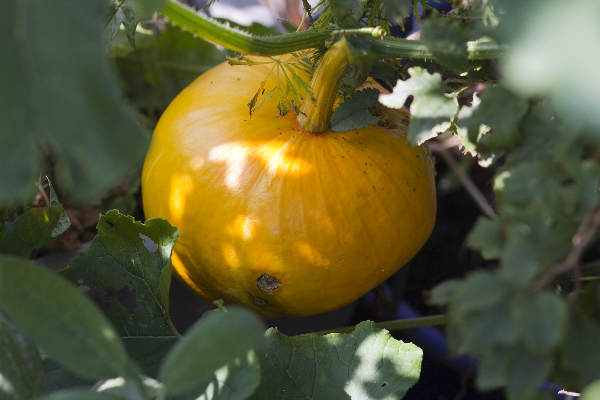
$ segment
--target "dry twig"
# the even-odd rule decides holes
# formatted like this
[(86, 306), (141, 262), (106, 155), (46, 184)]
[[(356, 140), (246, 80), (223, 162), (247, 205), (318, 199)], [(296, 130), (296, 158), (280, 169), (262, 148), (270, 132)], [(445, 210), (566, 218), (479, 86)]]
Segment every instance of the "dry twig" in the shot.
[(492, 219), (497, 217), (496, 213), (488, 201), (468, 175), (457, 162), (447, 149), (447, 147), (442, 143), (430, 142), (429, 146), (432, 151), (440, 155), (457, 176), (467, 191), (485, 215)]

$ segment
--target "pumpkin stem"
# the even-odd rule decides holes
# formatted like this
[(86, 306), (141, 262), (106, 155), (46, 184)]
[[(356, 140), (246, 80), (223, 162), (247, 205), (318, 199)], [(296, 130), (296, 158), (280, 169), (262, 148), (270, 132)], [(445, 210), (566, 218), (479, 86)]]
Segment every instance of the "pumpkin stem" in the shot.
[(330, 47), (322, 58), (319, 64), (315, 70), (311, 80), (311, 90), (312, 96), (304, 102), (298, 117), (298, 121), (301, 127), (307, 131), (317, 134), (326, 131), (329, 126), (329, 120), (332, 113), (333, 106), (342, 77), (346, 69), (350, 62), (350, 56), (347, 42), (344, 37)]

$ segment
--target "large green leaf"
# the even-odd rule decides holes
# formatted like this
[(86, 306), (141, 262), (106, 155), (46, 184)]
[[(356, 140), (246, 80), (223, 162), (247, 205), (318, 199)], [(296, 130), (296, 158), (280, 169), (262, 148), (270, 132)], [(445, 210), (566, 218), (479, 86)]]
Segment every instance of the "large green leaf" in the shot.
[(51, 272), (22, 259), (9, 256), (0, 256), (0, 307), (21, 331), (45, 353), (55, 359), (78, 375), (91, 379), (99, 379), (116, 376), (135, 374), (137, 370), (130, 362), (123, 346), (116, 333), (106, 319), (87, 298), (68, 282)]
[[(238, 357), (216, 370), (210, 378), (199, 384), (198, 388), (180, 398), (194, 400), (244, 400), (252, 394), (260, 380), (260, 368), (259, 361), (254, 351), (250, 350), (244, 357)], [(130, 357), (135, 360), (145, 374), (156, 377), (162, 362), (170, 350), (177, 342), (177, 337), (130, 337), (123, 340)]]
[(125, 400), (121, 397), (117, 397), (113, 395), (105, 393), (94, 392), (81, 389), (69, 389), (71, 390), (58, 391), (43, 397), (38, 400)]
[(352, 333), (312, 334), (289, 337), (282, 334), (273, 328), (267, 331), (267, 349), (261, 359), (263, 374), (261, 384), (252, 398), (257, 400), (324, 399), (401, 399), (409, 388), (416, 383), (420, 374), (422, 351), (415, 345), (399, 341), (391, 337), (387, 331), (375, 329), (372, 322), (366, 321), (358, 324)]
[(17, 255), (28, 257), (34, 249), (42, 247), (50, 243), (67, 230), (70, 226), (70, 221), (63, 207), (60, 203), (52, 186), (49, 183), (49, 203), (47, 207), (33, 208), (28, 209), (11, 221), (0, 223), (0, 253)]
[(195, 393), (189, 396), (183, 398), (187, 400), (244, 400), (249, 398), (255, 391), (260, 381), (261, 375), (261, 370), (259, 360), (254, 351), (250, 350), (245, 357), (238, 357), (224, 366), (216, 370), (211, 378), (207, 381), (200, 385), (200, 389)]
[(173, 336), (169, 337), (154, 337), (145, 336), (141, 337), (126, 337), (122, 338), (127, 351), (131, 359), (135, 360), (144, 374), (153, 377), (157, 377), (161, 363), (171, 349), (177, 342), (177, 337)]
[(59, 0), (50, 2), (42, 0), (9, 0), (3, 3), (3, 11), (0, 17), (0, 47), (7, 54), (0, 67), (3, 78), (0, 82), (0, 118), (3, 122), (0, 138), (0, 204), (23, 199), (31, 192), (32, 184), (41, 172), (40, 157), (49, 152), (54, 155), (57, 181), (61, 188), (77, 199), (88, 200), (98, 196), (124, 176), (139, 166), (147, 145), (147, 140), (142, 134), (121, 95), (115, 76), (106, 59), (101, 36), (106, 17), (106, 2), (102, 0), (77, 1)]
[(93, 379), (86, 379), (77, 375), (54, 360), (46, 357), (43, 361), (43, 365), (45, 373), (45, 386), (44, 393), (49, 393), (60, 390), (64, 390), (76, 387), (83, 387), (91, 385), (93, 383)]
[(409, 125), (408, 139), (411, 144), (420, 144), (442, 132), (448, 129), (458, 110), (458, 103), (455, 96), (446, 93), (439, 73), (432, 74), (420, 67), (413, 67), (408, 70), (410, 78), (406, 80), (398, 80), (391, 94), (380, 94), (379, 101), (387, 107), (398, 109), (403, 107), (408, 97), (413, 95), (413, 100), (410, 106), (411, 117)]
[(25, 400), (30, 399), (42, 392), (44, 385), (44, 373), (40, 356), (36, 348), (24, 338), (0, 312), (0, 400)]
[(109, 318), (122, 336), (165, 336), (173, 335), (169, 314), (169, 288), (171, 280), (171, 271), (170, 258), (172, 249), (179, 235), (177, 229), (171, 226), (167, 221), (159, 219), (150, 219), (144, 224), (122, 214), (115, 210), (111, 210), (100, 218), (97, 226), (98, 232), (89, 249), (76, 257), (62, 273), (72, 281), (89, 288), (89, 294), (98, 301)]
[(159, 375), (160, 381), (164, 383), (169, 394), (181, 394), (197, 388), (213, 376), (216, 370), (237, 359), (244, 359), (247, 355), (248, 351), (262, 348), (263, 342), (263, 326), (261, 320), (245, 309), (237, 308), (230, 308), (225, 311), (219, 309), (205, 313), (201, 318), (172, 349), (161, 367)]

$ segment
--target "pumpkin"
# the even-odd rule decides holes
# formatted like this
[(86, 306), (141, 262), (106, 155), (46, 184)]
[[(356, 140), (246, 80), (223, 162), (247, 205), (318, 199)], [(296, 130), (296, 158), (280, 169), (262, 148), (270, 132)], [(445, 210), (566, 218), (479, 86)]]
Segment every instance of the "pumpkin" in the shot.
[[(270, 71), (271, 65), (231, 65), (223, 63), (203, 74), (180, 93), (165, 111), (156, 127), (143, 169), (142, 188), (144, 210), (147, 218), (164, 218), (180, 230), (180, 238), (173, 251), (172, 263), (179, 276), (206, 299), (245, 304), (264, 315), (283, 315), (306, 316), (333, 310), (353, 301), (388, 278), (415, 255), (428, 238), (434, 225), (436, 206), (433, 163), (425, 147), (411, 147), (404, 136), (377, 125), (345, 132), (310, 133), (302, 130), (292, 112), (282, 117), (277, 113), (276, 100), (272, 97), (250, 117), (247, 104)], [(274, 87), (276, 75), (270, 74), (265, 87)]]

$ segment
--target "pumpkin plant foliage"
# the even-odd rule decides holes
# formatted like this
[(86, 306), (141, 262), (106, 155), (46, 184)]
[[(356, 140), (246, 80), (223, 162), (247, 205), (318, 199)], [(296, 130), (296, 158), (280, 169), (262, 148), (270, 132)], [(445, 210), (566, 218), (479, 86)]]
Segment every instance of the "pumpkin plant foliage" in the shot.
[[(520, 2), (512, 0), (453, 1), (451, 11), (440, 13), (424, 1), (323, 1), (306, 10), (307, 32), (269, 37), (189, 15), (177, 1), (96, 0), (87, 2), (8, 0), (0, 17), (0, 41), (7, 57), (2, 66), (0, 113), (4, 122), (0, 144), (0, 399), (272, 399), (301, 398), (400, 399), (418, 379), (423, 351), (411, 344), (403, 343), (365, 321), (348, 333), (315, 333), (288, 338), (274, 329), (265, 330), (261, 318), (244, 309), (229, 305), (206, 313), (181, 337), (169, 316), (170, 256), (179, 236), (178, 228), (159, 218), (142, 222), (113, 210), (101, 217), (91, 246), (57, 274), (28, 261), (70, 227), (66, 205), (92, 203), (123, 179), (140, 174), (149, 129), (173, 97), (201, 73), (235, 54), (201, 40), (203, 29), (214, 30), (232, 50), (259, 53), (264, 45), (272, 56), (310, 49), (307, 66), (316, 65), (327, 48), (344, 36), (348, 43), (352, 66), (343, 77), (338, 95), (345, 99), (330, 119), (333, 131), (357, 130), (374, 122), (389, 128), (400, 114), (395, 110), (409, 106), (408, 141), (420, 144), (455, 135), (465, 158), (493, 171), (491, 213), (478, 219), (464, 242), (486, 260), (479, 270), (424, 290), (447, 316), (446, 335), (452, 351), (477, 358), (476, 384), (481, 390), (502, 389), (509, 400), (543, 399), (553, 394), (539, 389), (549, 381), (594, 400), (600, 392), (600, 300), (598, 234), (600, 227), (600, 163), (599, 76), (593, 67), (600, 63), (600, 36), (594, 16), (600, 12), (599, 2)], [(418, 8), (422, 40), (407, 42), (389, 36), (392, 22), (402, 23), (413, 11)], [(261, 95), (254, 102), (262, 114), (270, 103), (282, 105), (293, 114), (297, 95), (280, 91), (261, 91), (260, 83), (252, 92)], [(384, 91), (357, 89), (369, 74), (391, 84)], [(567, 35), (556, 26), (572, 27)]]

